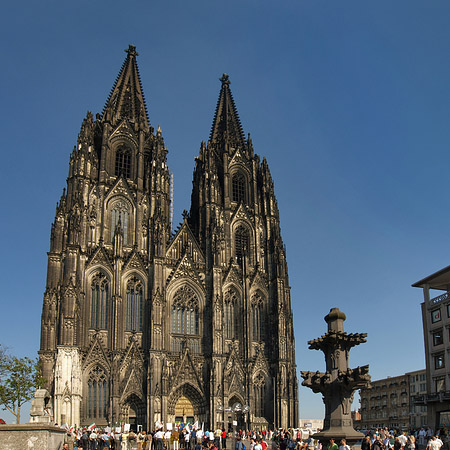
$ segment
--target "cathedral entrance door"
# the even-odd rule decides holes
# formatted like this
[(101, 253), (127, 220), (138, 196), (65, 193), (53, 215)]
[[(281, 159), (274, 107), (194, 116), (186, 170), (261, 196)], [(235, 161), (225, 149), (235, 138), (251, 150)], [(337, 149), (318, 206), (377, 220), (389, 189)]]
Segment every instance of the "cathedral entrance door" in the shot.
[(128, 418), (130, 426), (130, 429), (136, 432), (137, 430), (137, 415), (135, 410), (130, 406), (128, 414)]
[(193, 424), (195, 422), (194, 409), (192, 402), (185, 396), (183, 394), (178, 400), (175, 407), (175, 422), (178, 423), (185, 423), (183, 424), (191, 423)]
[(132, 430), (136, 432), (137, 430), (137, 425), (146, 425), (146, 406), (144, 402), (138, 397), (133, 393), (126, 401), (122, 406), (121, 411), (121, 420), (125, 423), (129, 423)]

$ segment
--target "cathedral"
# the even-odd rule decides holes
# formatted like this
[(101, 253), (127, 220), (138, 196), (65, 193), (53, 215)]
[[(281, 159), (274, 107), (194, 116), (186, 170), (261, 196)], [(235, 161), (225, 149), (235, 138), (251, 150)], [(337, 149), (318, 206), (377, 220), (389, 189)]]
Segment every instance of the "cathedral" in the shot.
[(221, 86), (209, 140), (201, 143), (199, 155), (195, 159), (190, 211), (184, 211), (182, 224), (172, 231), (172, 178), (167, 162), (167, 151), (160, 127), (155, 131), (149, 120), (136, 59), (138, 55), (134, 46), (129, 46), (125, 60), (101, 114), (87, 113), (70, 159), (67, 184), (57, 205), (51, 232), (46, 285), (42, 311), (40, 359), (53, 403), (54, 421), (71, 425), (131, 423), (152, 430), (157, 422), (204, 422), (206, 427), (266, 429), (299, 425), (293, 322), (285, 247), (281, 237), (278, 207), (268, 163), (254, 152), (251, 139), (245, 137), (226, 73), (220, 78)]

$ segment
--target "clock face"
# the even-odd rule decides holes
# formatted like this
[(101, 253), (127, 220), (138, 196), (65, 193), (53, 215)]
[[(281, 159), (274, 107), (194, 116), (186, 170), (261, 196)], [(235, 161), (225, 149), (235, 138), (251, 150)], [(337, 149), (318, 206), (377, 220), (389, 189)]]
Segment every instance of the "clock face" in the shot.
[(431, 315), (432, 319), (432, 323), (435, 323), (441, 320), (441, 314), (439, 309), (437, 310), (432, 311)]

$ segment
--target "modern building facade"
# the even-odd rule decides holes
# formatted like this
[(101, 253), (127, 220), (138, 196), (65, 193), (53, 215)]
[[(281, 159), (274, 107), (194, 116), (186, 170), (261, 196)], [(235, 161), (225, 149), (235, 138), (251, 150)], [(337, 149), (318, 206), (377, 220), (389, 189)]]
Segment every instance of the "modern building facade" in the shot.
[(286, 253), (281, 234), (278, 207), (268, 163), (255, 154), (251, 139), (244, 136), (227, 75), (223, 75), (217, 106), (208, 143), (202, 142), (195, 164), (190, 211), (185, 212), (181, 226), (173, 233), (171, 225), (171, 175), (167, 162), (167, 151), (160, 127), (155, 131), (149, 121), (136, 60), (136, 49), (131, 45), (102, 114), (88, 113), (82, 124), (77, 144), (70, 158), (67, 186), (57, 204), (55, 220), (52, 224), (46, 288), (43, 305), (40, 358), (54, 403), (54, 416), (57, 423), (106, 425), (125, 422), (153, 429), (155, 422), (202, 422), (211, 427), (226, 426), (233, 418), (240, 427), (285, 427), (298, 425), (298, 410), (294, 336)]
[(365, 429), (371, 429), (388, 427), (390, 429), (411, 429), (421, 427), (427, 425), (427, 409), (426, 405), (419, 405), (415, 403), (415, 399), (423, 395), (426, 390), (426, 371), (424, 369), (407, 373), (403, 375), (372, 381), (370, 388), (360, 389), (360, 398), (361, 406), (359, 427)]
[(373, 429), (383, 427), (387, 427), (390, 429), (405, 429), (410, 427), (410, 410), (409, 379), (408, 374), (398, 376), (374, 381), (371, 381), (371, 388), (365, 388), (360, 390), (361, 411), (361, 428), (366, 429)]
[[(418, 287), (423, 289), (424, 302), (421, 304), (426, 366), (427, 390), (426, 394), (416, 396), (415, 402), (419, 406), (427, 406), (428, 425), (434, 429), (450, 424), (450, 293), (450, 265), (429, 276), (415, 283), (412, 287)], [(434, 297), (433, 292), (440, 294)], [(438, 291), (445, 291), (441, 295)]]
[(428, 427), (427, 406), (424, 404), (416, 404), (416, 398), (418, 399), (427, 394), (426, 369), (420, 370), (408, 373), (409, 379), (410, 405), (410, 420), (411, 428)]

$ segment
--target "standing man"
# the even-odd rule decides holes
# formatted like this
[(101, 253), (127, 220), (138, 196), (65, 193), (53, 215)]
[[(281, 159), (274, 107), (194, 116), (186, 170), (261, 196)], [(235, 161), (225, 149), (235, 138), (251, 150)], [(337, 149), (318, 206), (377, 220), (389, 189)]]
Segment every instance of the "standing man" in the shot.
[(327, 446), (327, 450), (338, 450), (338, 448), (339, 448), (337, 444), (336, 444), (334, 439), (330, 439), (329, 445)]

